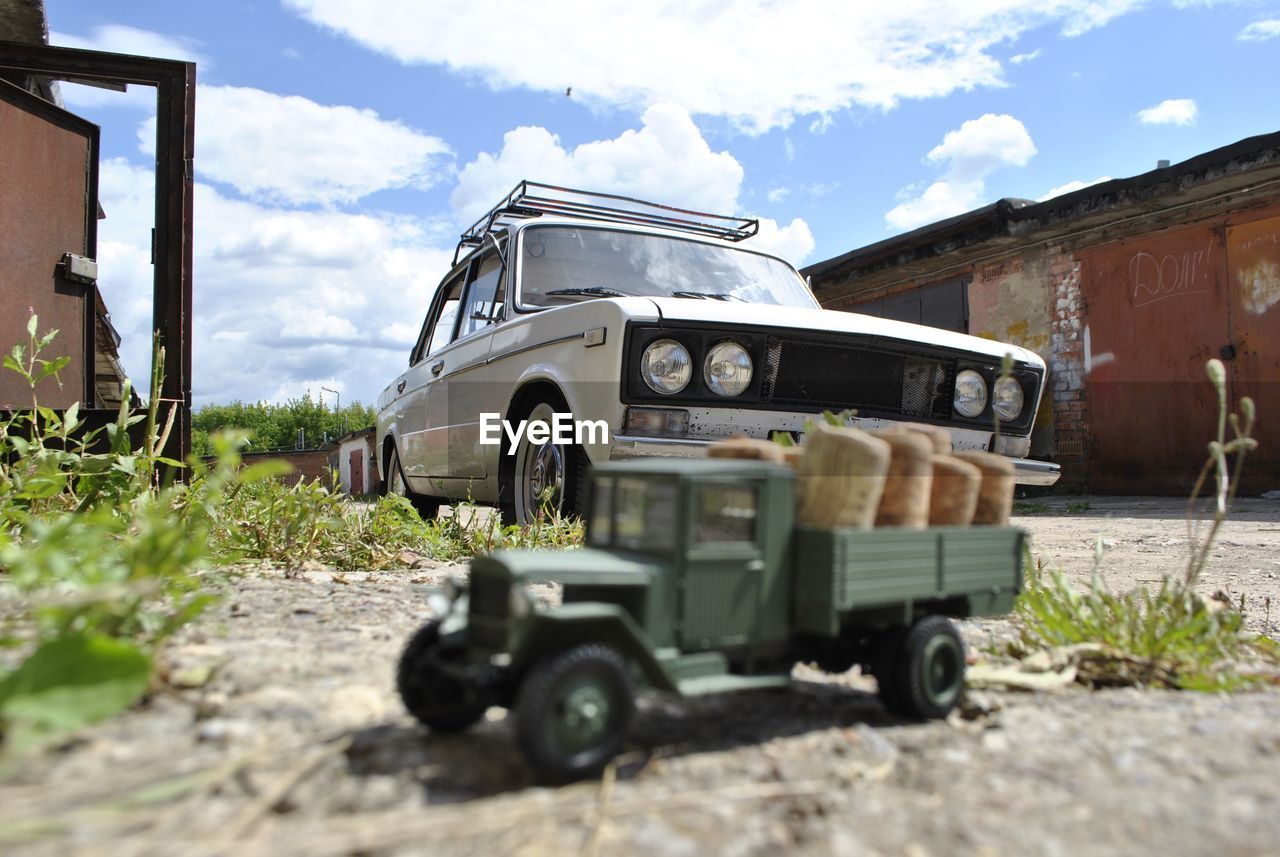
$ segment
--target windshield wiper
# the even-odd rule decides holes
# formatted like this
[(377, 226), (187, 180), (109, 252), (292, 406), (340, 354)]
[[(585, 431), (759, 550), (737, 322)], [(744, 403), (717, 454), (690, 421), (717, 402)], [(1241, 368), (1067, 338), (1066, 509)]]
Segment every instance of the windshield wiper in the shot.
[(558, 289), (545, 292), (542, 294), (549, 296), (582, 295), (586, 296), (607, 297), (614, 297), (629, 296), (625, 293), (614, 289), (604, 287), (595, 286), (591, 287), (581, 287)]
[(743, 299), (734, 295), (726, 293), (691, 291), (675, 291), (670, 294), (676, 297), (681, 297), (705, 299), (712, 299), (724, 301), (729, 301), (748, 302)]

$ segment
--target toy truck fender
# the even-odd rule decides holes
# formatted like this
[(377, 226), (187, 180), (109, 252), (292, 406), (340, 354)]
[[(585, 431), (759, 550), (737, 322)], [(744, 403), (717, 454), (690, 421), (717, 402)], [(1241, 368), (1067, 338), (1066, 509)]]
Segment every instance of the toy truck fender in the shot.
[(628, 660), (636, 665), (649, 684), (658, 689), (672, 691), (677, 689), (676, 683), (659, 660), (645, 635), (624, 608), (613, 604), (594, 602), (565, 604), (555, 609), (536, 613), (527, 619), (518, 645), (512, 655), (512, 671), (519, 674), (538, 661), (583, 643), (598, 643), (612, 647)]

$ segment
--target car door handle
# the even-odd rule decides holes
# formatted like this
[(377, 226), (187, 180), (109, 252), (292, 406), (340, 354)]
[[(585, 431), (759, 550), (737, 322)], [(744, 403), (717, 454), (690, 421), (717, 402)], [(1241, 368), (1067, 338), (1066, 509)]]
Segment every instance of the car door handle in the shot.
[(407, 384), (407, 380), (401, 380), (397, 385), (397, 394), (402, 394)]
[(434, 376), (438, 376), (443, 369), (445, 364), (443, 360), (437, 362), (430, 367), (431, 374)]

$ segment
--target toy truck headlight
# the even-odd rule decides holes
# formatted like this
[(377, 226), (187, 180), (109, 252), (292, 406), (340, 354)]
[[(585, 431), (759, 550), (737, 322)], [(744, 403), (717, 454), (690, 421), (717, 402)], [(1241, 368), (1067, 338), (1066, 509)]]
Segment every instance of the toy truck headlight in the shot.
[(753, 373), (753, 365), (749, 353), (738, 343), (730, 340), (718, 344), (711, 348), (704, 363), (704, 379), (708, 387), (715, 393), (721, 396), (730, 397), (740, 395), (750, 384)]
[(986, 381), (980, 373), (971, 369), (966, 369), (959, 372), (956, 377), (954, 399), (953, 403), (956, 411), (964, 417), (973, 418), (979, 416), (986, 407), (988, 392)]
[(510, 617), (517, 619), (525, 618), (533, 612), (533, 601), (526, 588), (520, 584), (515, 584), (510, 587), (508, 608)]
[(640, 370), (643, 380), (650, 389), (657, 393), (667, 395), (678, 393), (688, 385), (692, 375), (692, 360), (688, 350), (682, 344), (671, 339), (661, 339), (650, 344), (642, 354)]
[(1024, 395), (1021, 383), (1015, 378), (1006, 376), (999, 379), (994, 386), (993, 407), (1000, 419), (1006, 422), (1016, 419), (1022, 412), (1024, 404)]

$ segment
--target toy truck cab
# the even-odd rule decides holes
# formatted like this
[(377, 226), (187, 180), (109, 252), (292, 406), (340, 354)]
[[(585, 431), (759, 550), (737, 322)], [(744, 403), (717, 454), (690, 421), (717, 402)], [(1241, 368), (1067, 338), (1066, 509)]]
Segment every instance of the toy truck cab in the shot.
[[(576, 550), (502, 550), (473, 560), (468, 585), (452, 584), (448, 598), (409, 643), (399, 664), (398, 688), (411, 714), (436, 731), (456, 731), (475, 723), (490, 704), (514, 709), (518, 742), (537, 770), (555, 780), (597, 772), (621, 748), (633, 711), (633, 688), (642, 686), (689, 695), (787, 684), (795, 663), (808, 660), (837, 673), (860, 663), (876, 675), (886, 707), (906, 716), (941, 717), (951, 710), (963, 686), (964, 654), (957, 632), (945, 616), (1008, 611), (1021, 580), (1022, 531), (1007, 527), (819, 531), (795, 527), (796, 476), (786, 465), (755, 461), (654, 459), (601, 465), (591, 475), (584, 548)], [(543, 580), (562, 584), (561, 604), (551, 607), (537, 605), (527, 586)]]

